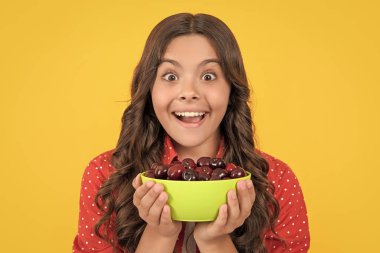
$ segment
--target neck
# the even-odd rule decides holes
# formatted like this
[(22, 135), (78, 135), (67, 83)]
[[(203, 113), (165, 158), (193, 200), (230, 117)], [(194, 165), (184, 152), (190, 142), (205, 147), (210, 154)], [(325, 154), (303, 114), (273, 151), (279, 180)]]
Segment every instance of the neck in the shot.
[(196, 146), (189, 147), (185, 146), (183, 146), (179, 144), (173, 140), (173, 145), (177, 153), (180, 160), (182, 160), (186, 158), (190, 158), (196, 161), (201, 157), (207, 156), (210, 157), (216, 157), (216, 155), (219, 147), (221, 136), (219, 132), (215, 135), (206, 140), (202, 143)]

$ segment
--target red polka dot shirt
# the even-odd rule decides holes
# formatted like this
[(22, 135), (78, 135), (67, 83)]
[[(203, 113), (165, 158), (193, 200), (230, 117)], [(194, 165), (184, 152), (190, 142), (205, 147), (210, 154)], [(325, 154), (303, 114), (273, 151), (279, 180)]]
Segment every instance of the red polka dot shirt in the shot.
[[(303, 194), (296, 176), (286, 163), (266, 153), (259, 151), (269, 164), (268, 180), (275, 186), (275, 197), (278, 201), (280, 206), (280, 213), (275, 228), (275, 230), (280, 237), (284, 239), (286, 244), (282, 242), (269, 230), (264, 234), (265, 245), (269, 253), (292, 252), (307, 252), (310, 246), (310, 238), (307, 213)], [(105, 241), (96, 236), (94, 226), (101, 217), (103, 213), (95, 206), (95, 196), (101, 186), (109, 177), (111, 173), (115, 170), (110, 163), (113, 150), (110, 150), (99, 155), (90, 161), (84, 172), (81, 185), (78, 230), (73, 243), (73, 252), (82, 253), (113, 253), (111, 245)], [(169, 137), (165, 137), (163, 163), (169, 163), (178, 157)], [(186, 252), (185, 247), (182, 246), (185, 235), (185, 227), (184, 225), (175, 246), (176, 252)], [(222, 158), (224, 145), (222, 140), (216, 156)], [(115, 239), (114, 231), (110, 227), (108, 233)], [(125, 251), (118, 247), (117, 252), (122, 253)], [(197, 246), (195, 252), (199, 252)]]

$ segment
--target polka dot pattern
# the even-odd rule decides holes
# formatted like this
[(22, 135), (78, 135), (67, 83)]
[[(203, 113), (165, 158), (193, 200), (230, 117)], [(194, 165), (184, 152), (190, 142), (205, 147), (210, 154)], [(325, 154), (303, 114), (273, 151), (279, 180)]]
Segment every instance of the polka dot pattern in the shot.
[(310, 245), (310, 238), (307, 211), (301, 188), (297, 178), (293, 172), (287, 164), (276, 158), (263, 152), (259, 151), (260, 154), (265, 158), (269, 165), (268, 179), (275, 187), (274, 197), (278, 200), (280, 208), (280, 213), (275, 227), (275, 231), (279, 237), (283, 238), (286, 242), (281, 242), (272, 231), (267, 231), (264, 237), (266, 246), (269, 252), (273, 253), (286, 252), (308, 252)]
[[(284, 242), (280, 241), (271, 231), (267, 231), (264, 236), (265, 244), (269, 253), (290, 252), (307, 252), (310, 246), (310, 239), (307, 212), (301, 188), (295, 175), (288, 165), (278, 159), (263, 152), (258, 151), (266, 160), (269, 165), (268, 179), (275, 186), (275, 197), (278, 201), (280, 206), (280, 213), (275, 228), (277, 235), (284, 239)], [(101, 186), (114, 170), (110, 162), (113, 149), (101, 154), (93, 159), (86, 168), (83, 174), (79, 203), (80, 207), (78, 223), (78, 232), (74, 239), (73, 248), (73, 252), (88, 253), (92, 252), (103, 253), (113, 253), (111, 245), (96, 236), (94, 228), (95, 225), (101, 217), (101, 213), (95, 204), (95, 195)], [(166, 136), (164, 146), (164, 154), (161, 162), (169, 163), (177, 159), (178, 161), (178, 156), (169, 137)], [(183, 230), (180, 234), (176, 244), (176, 252), (182, 252), (183, 236)], [(222, 157), (224, 149), (224, 140), (222, 139), (216, 157)], [(110, 235), (114, 237), (114, 232), (111, 228), (107, 228)], [(124, 252), (119, 249), (118, 253)]]
[[(95, 203), (95, 197), (99, 189), (104, 182), (114, 170), (110, 163), (110, 158), (112, 154), (112, 150), (102, 153), (92, 160), (90, 162), (83, 173), (81, 187), (79, 207), (79, 213), (78, 232), (74, 239), (72, 252), (76, 252), (113, 253), (112, 246), (100, 238), (95, 233), (95, 225), (101, 217), (101, 212), (97, 207)], [(108, 207), (104, 206), (105, 210)]]

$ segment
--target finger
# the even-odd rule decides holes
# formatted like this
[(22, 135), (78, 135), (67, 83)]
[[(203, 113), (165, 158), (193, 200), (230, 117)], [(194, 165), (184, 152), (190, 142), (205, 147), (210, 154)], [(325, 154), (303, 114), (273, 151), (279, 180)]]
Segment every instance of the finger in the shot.
[(141, 181), (141, 173), (139, 173), (133, 180), (132, 185), (136, 190), (140, 185), (141, 187), (142, 182)]
[(168, 225), (172, 223), (173, 222), (171, 216), (171, 212), (170, 208), (167, 204), (165, 205), (164, 205), (161, 216), (160, 220), (160, 224), (164, 225)]
[(256, 195), (254, 187), (252, 180), (247, 180), (247, 186), (249, 193), (250, 199), (252, 204), (252, 206), (255, 201)]
[(226, 204), (223, 204), (219, 209), (218, 215), (215, 221), (214, 222), (215, 225), (222, 227), (226, 225), (228, 218), (228, 209)]
[(157, 225), (159, 225), (160, 221), (160, 218), (162, 214), (162, 212), (168, 198), (166, 193), (165, 192), (161, 192), (158, 197), (149, 210), (148, 214), (149, 220), (152, 224)]
[(228, 208), (228, 222), (230, 221), (234, 221), (239, 217), (240, 211), (239, 203), (237, 198), (236, 191), (234, 190), (230, 190), (228, 193), (228, 202), (227, 200)]
[(238, 194), (238, 198), (240, 209), (240, 216), (244, 218), (244, 219), (248, 217), (250, 215), (252, 204), (251, 199), (247, 185), (246, 180), (242, 180), (237, 183)]
[(140, 204), (140, 208), (139, 210), (142, 215), (142, 216), (146, 217), (148, 214), (150, 209), (160, 194), (164, 189), (164, 187), (160, 184), (156, 183), (142, 198)]
[(155, 183), (152, 181), (148, 181), (141, 185), (136, 189), (136, 190), (133, 196), (133, 202), (136, 207), (140, 206), (141, 200), (147, 193), (152, 187)]

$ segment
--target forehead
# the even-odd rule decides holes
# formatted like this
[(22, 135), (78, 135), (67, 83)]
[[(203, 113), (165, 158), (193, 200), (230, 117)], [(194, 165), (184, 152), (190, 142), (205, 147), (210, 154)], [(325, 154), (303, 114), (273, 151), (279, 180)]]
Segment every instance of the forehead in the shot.
[(168, 59), (174, 59), (179, 62), (200, 62), (206, 59), (217, 59), (218, 57), (216, 52), (208, 38), (203, 35), (197, 34), (193, 34), (189, 35), (185, 35), (174, 38), (168, 45), (162, 57)]

